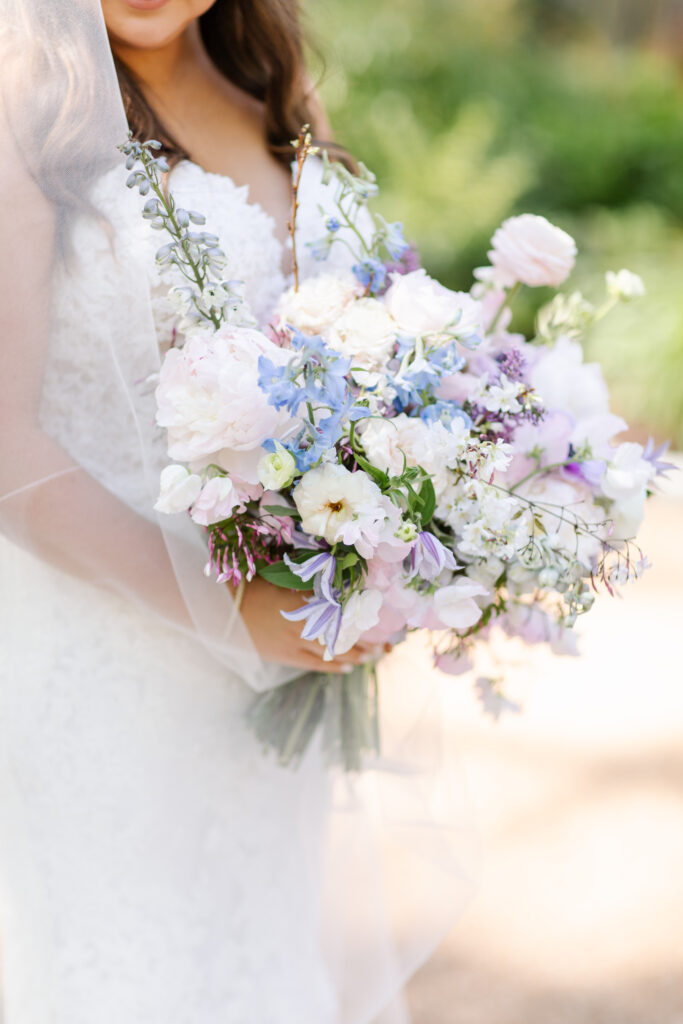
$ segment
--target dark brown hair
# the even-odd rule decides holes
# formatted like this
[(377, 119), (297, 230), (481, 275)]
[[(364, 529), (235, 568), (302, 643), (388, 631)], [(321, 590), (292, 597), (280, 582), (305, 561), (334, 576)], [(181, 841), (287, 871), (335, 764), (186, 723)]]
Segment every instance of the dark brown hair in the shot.
[[(221, 73), (233, 84), (264, 104), (266, 140), (269, 150), (288, 167), (293, 157), (291, 142), (304, 124), (310, 124), (314, 135), (319, 136), (314, 107), (310, 101), (311, 86), (307, 77), (304, 60), (304, 45), (297, 0), (217, 0), (199, 19), (200, 34), (208, 55)], [(143, 141), (154, 137), (160, 141), (171, 164), (190, 156), (168, 130), (146, 97), (141, 84), (121, 60), (115, 57), (116, 69), (130, 127), (135, 137)]]

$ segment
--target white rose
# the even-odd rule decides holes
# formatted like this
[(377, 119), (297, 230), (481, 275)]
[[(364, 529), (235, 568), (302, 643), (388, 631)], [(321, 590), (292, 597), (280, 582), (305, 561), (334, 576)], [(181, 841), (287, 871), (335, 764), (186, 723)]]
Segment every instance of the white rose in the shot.
[(394, 347), (397, 330), (396, 325), (380, 301), (369, 297), (359, 299), (350, 304), (325, 334), (325, 339), (331, 348), (352, 359), (352, 366), (358, 365), (367, 370), (378, 370), (384, 366)]
[(466, 577), (461, 577), (453, 583), (436, 591), (433, 600), (434, 610), (438, 618), (446, 627), (464, 630), (476, 624), (482, 614), (482, 610), (474, 600), (476, 596), (484, 597), (488, 595), (487, 588), (476, 582)]
[(620, 301), (627, 301), (644, 296), (646, 291), (642, 278), (626, 269), (622, 269), (618, 272), (608, 271), (606, 275), (606, 283), (609, 296)]
[(643, 450), (642, 445), (631, 442), (624, 442), (617, 448), (608, 466), (601, 483), (602, 492), (608, 497), (617, 501), (625, 501), (640, 494), (644, 494), (646, 487), (652, 476), (653, 470), (651, 463), (642, 458)]
[(306, 533), (324, 538), (328, 543), (333, 544), (341, 541), (355, 547), (363, 557), (369, 557), (380, 542), (387, 514), (383, 495), (375, 483), (362, 471), (352, 473), (343, 466), (333, 463), (327, 463), (306, 472), (293, 491), (293, 499), (302, 518), (301, 526)]
[(364, 634), (377, 625), (383, 600), (382, 592), (374, 588), (360, 592), (356, 591), (350, 598), (346, 605), (342, 614), (340, 630), (334, 648), (334, 655), (337, 656), (346, 652), (352, 648)]
[(290, 324), (304, 333), (310, 335), (321, 334), (341, 316), (347, 306), (362, 293), (362, 289), (355, 277), (350, 274), (337, 274), (327, 273), (306, 279), (299, 287), (298, 292), (291, 289), (283, 294), (276, 311), (276, 321), (280, 328)]
[(185, 511), (191, 506), (198, 496), (202, 488), (202, 482), (200, 476), (190, 473), (185, 467), (178, 465), (168, 465), (160, 474), (160, 494), (153, 508), (157, 511), (169, 514)]
[(393, 274), (391, 286), (384, 297), (386, 308), (400, 329), (411, 336), (436, 335), (456, 336), (467, 338), (479, 335), (482, 329), (482, 312), (480, 303), (466, 293), (451, 291), (427, 275), (423, 268), (404, 275)]
[(296, 470), (296, 461), (290, 452), (282, 446), (279, 442), (275, 442), (277, 451), (264, 454), (260, 460), (257, 469), (259, 481), (265, 489), (277, 491), (289, 485), (293, 480)]
[(524, 214), (506, 220), (492, 237), (492, 249), (488, 254), (498, 280), (507, 288), (519, 282), (533, 287), (546, 286), (557, 286), (566, 280), (573, 268), (577, 251), (575, 242), (571, 236), (542, 217), (530, 214)]

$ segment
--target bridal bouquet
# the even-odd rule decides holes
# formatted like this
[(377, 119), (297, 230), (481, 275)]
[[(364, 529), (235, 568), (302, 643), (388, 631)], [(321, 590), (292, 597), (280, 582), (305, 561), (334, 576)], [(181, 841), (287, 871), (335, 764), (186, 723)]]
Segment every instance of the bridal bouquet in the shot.
[[(641, 574), (647, 561), (633, 542), (654, 476), (667, 468), (652, 447), (613, 441), (627, 425), (610, 411), (607, 390), (598, 365), (584, 363), (579, 337), (615, 304), (642, 294), (642, 281), (627, 271), (608, 274), (606, 301), (597, 309), (578, 294), (558, 294), (540, 314), (534, 338), (512, 331), (510, 302), (521, 285), (558, 287), (571, 272), (577, 251), (571, 237), (538, 215), (508, 219), (493, 237), (489, 266), (477, 270), (470, 293), (450, 291), (411, 264), (401, 225), (388, 223), (367, 207), (378, 186), (363, 166), (356, 175), (323, 155), (323, 180), (332, 191), (334, 215), (321, 213), (321, 236), (312, 247), (322, 272), (300, 283), (294, 244), (294, 280), (266, 326), (253, 323), (237, 282), (220, 280), (225, 260), (215, 237), (201, 230), (203, 215), (181, 209), (159, 184), (166, 165), (154, 142), (125, 144), (130, 184), (146, 197), (143, 215), (171, 237), (156, 258), (182, 276), (170, 291), (183, 344), (166, 352), (157, 389), (157, 422), (167, 430), (170, 465), (162, 471), (158, 511), (187, 514), (207, 532), (207, 574), (240, 589), (257, 575), (280, 587), (302, 591), (301, 608), (285, 616), (302, 624), (302, 637), (320, 643), (327, 659), (342, 655), (358, 642), (393, 646), (412, 628), (433, 629), (436, 664), (454, 674), (469, 667), (472, 648), (494, 628), (568, 650), (576, 617), (590, 609), (599, 583), (610, 591)], [(310, 673), (257, 698), (249, 717), (258, 736), (287, 764), (300, 758), (320, 725), (328, 759), (357, 771), (366, 752), (379, 751), (376, 678), (371, 664), (340, 676)], [(291, 233), (294, 242), (298, 188), (304, 163), (315, 151), (305, 130), (297, 140)], [(336, 244), (351, 248), (351, 271), (325, 272), (325, 259)], [(496, 715), (506, 700), (490, 681), (479, 680), (480, 696)]]

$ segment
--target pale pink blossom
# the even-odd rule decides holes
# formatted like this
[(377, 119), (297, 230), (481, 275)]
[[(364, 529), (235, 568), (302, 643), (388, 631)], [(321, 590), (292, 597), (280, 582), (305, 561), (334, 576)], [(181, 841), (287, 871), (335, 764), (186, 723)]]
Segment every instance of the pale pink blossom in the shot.
[(201, 525), (208, 526), (229, 518), (235, 509), (243, 505), (240, 496), (232, 480), (228, 477), (215, 476), (208, 480), (204, 485), (201, 492), (193, 504), (191, 515), (193, 520)]
[(480, 335), (482, 328), (482, 315), (480, 303), (467, 293), (451, 291), (427, 275), (423, 268), (408, 274), (392, 276), (392, 283), (384, 298), (387, 309), (400, 329), (411, 336), (457, 336), (465, 339)]
[(474, 597), (486, 597), (489, 593), (487, 588), (465, 576), (461, 576), (451, 584), (437, 590), (433, 597), (434, 609), (435, 613), (442, 625), (451, 628), (462, 630), (468, 629), (478, 622), (482, 614), (482, 608), (475, 602)]
[(492, 237), (492, 248), (488, 254), (495, 271), (495, 279), (507, 288), (519, 282), (533, 287), (546, 286), (558, 286), (566, 280), (574, 266), (576, 254), (576, 245), (572, 237), (543, 217), (530, 214), (524, 214), (506, 220)]

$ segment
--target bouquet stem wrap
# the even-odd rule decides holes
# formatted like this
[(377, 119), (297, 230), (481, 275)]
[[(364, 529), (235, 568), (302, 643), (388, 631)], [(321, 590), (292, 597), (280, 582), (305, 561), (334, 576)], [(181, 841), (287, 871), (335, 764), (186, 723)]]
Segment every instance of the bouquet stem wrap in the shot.
[(328, 765), (340, 765), (348, 772), (361, 771), (365, 755), (380, 754), (378, 691), (376, 666), (370, 663), (355, 667), (345, 675), (310, 672), (272, 690), (258, 695), (248, 711), (248, 721), (264, 748), (275, 751), (282, 766), (295, 766), (300, 762), (317, 730), (321, 726), (324, 756)]

